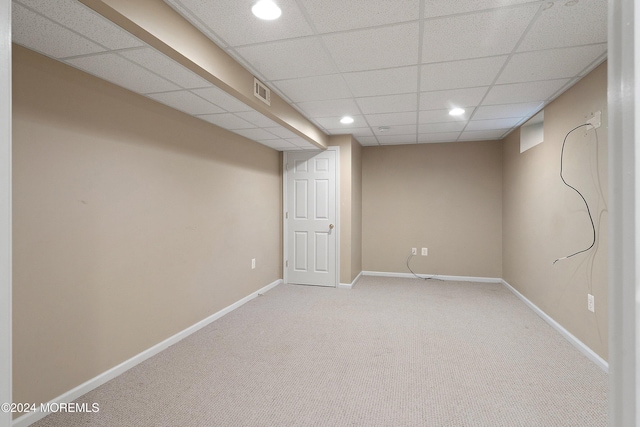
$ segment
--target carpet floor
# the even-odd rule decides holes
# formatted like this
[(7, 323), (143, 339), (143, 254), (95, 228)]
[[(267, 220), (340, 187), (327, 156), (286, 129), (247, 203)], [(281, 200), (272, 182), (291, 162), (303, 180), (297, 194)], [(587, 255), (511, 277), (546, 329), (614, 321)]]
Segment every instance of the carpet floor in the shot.
[(363, 277), (352, 290), (289, 285), (280, 285), (155, 356), (81, 397), (75, 402), (101, 405), (98, 413), (54, 413), (35, 423), (35, 427), (114, 426), (470, 426), (510, 427), (607, 426), (607, 375), (500, 284), (430, 281), (397, 278)]

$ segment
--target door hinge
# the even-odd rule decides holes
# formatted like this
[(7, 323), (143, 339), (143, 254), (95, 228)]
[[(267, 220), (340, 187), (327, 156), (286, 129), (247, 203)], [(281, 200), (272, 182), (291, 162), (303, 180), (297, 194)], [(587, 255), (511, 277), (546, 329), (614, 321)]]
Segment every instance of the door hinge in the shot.
[(288, 269), (288, 260), (285, 261), (285, 265)]
[(289, 212), (285, 212), (285, 219), (288, 219), (289, 218), (288, 213)]

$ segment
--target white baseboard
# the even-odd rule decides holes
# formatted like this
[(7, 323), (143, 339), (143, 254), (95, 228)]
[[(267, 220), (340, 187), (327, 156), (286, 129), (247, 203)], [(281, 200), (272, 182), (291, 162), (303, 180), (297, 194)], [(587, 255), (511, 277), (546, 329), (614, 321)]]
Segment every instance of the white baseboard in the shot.
[(521, 300), (552, 327), (555, 329), (576, 348), (605, 372), (608, 372), (608, 362), (603, 359), (581, 341), (573, 335), (547, 314), (524, 296), (503, 279), (500, 280), (506, 288), (510, 290), (513, 294)]
[[(260, 289), (193, 325), (174, 335), (116, 366), (46, 403), (52, 404), (63, 403), (70, 403), (83, 395), (116, 377), (135, 366), (185, 338), (246, 303), (282, 283), (283, 279), (279, 279)], [(12, 427), (26, 427), (45, 417), (48, 413), (47, 412), (35, 411), (23, 415), (13, 420)]]
[(363, 274), (362, 270), (351, 283), (340, 283), (338, 284), (338, 288), (345, 289), (351, 289), (363, 275)]
[[(502, 279), (498, 278), (483, 277), (461, 276), (439, 275), (423, 274), (419, 274), (419, 276), (424, 277), (433, 277), (434, 279), (438, 279), (446, 281), (458, 281), (471, 282), (494, 283), (502, 283)], [(372, 271), (363, 271), (361, 275), (368, 276), (393, 277), (406, 278), (415, 278), (414, 274), (408, 273), (380, 272)]]

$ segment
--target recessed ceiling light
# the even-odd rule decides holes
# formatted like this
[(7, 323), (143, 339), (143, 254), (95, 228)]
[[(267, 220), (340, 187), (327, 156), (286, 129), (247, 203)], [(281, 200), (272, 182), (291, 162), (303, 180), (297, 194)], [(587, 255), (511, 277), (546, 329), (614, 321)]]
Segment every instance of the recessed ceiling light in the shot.
[(345, 116), (341, 118), (340, 122), (343, 124), (350, 124), (354, 122), (354, 119), (352, 117), (348, 116)]
[(281, 15), (281, 9), (271, 0), (260, 0), (251, 9), (253, 14), (259, 18), (265, 20), (273, 20), (279, 18)]
[(454, 108), (449, 111), (449, 114), (453, 116), (457, 116), (461, 115), (465, 113), (465, 110), (461, 108)]

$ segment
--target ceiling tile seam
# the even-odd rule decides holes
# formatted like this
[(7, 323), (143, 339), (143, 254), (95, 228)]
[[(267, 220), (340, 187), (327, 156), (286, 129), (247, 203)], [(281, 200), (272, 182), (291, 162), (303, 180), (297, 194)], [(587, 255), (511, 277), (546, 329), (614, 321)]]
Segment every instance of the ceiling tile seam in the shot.
[(106, 51), (76, 55), (73, 55), (59, 58), (56, 60), (63, 60), (63, 61), (82, 58), (87, 57), (103, 55), (113, 53), (134, 51), (137, 50), (143, 50), (151, 47), (141, 40), (139, 39), (141, 43), (145, 44), (142, 46), (123, 48), (115, 49), (107, 49)]
[[(351, 88), (344, 76), (344, 73), (340, 72), (335, 59), (326, 45), (322, 37), (319, 37), (320, 45), (325, 52), (326, 55), (330, 58), (332, 63), (336, 70), (338, 70), (338, 74), (342, 80), (351, 95), (351, 98), (353, 101), (359, 114), (363, 119), (366, 124), (374, 135), (375, 135), (371, 126), (362, 111), (359, 104), (355, 101), (355, 97)], [(317, 28), (311, 19), (308, 12), (300, 0), (295, 0), (301, 12), (311, 29), (315, 36), (318, 34)]]
[[(424, 38), (425, 24), (425, 20), (421, 19), (419, 23), (418, 40), (418, 64), (417, 81), (416, 94), (420, 93), (421, 84), (422, 76), (422, 69), (423, 53)], [(419, 135), (420, 113), (420, 100), (421, 98), (418, 94), (416, 97), (416, 139), (415, 141), (417, 145), (419, 142), (418, 133)], [(421, 0), (419, 7), (419, 15), (421, 18), (424, 17), (425, 9), (425, 0)]]
[[(221, 37), (199, 18), (192, 13), (188, 8), (184, 6), (180, 0), (173, 0), (171, 1), (164, 1), (164, 3), (171, 7), (177, 13), (189, 22), (193, 26), (207, 36), (210, 40), (223, 49), (230, 45), (225, 39)], [(212, 39), (211, 36), (212, 36), (220, 40), (225, 46), (220, 46), (218, 42)], [(208, 31), (211, 34), (207, 34)]]
[(514, 52), (514, 55), (543, 52), (547, 51), (562, 50), (585, 47), (600, 46), (607, 46), (607, 41), (603, 42), (597, 42), (584, 44), (564, 46), (558, 47), (554, 47), (539, 49), (535, 49), (522, 51)]
[(541, 5), (548, 0), (535, 0), (528, 2), (501, 6), (484, 9), (461, 12), (444, 15), (429, 17), (422, 17), (426, 21), (432, 21), (436, 20), (453, 18), (457, 17), (474, 15), (484, 13), (491, 12), (495, 12), (503, 10), (513, 9), (524, 8), (537, 4)]
[(487, 59), (498, 58), (510, 55), (506, 53), (501, 53), (499, 54), (491, 55), (475, 57), (470, 58), (456, 59), (442, 61), (428, 62), (420, 62), (419, 65), (426, 65), (428, 66), (433, 65), (452, 64), (450, 63), (465, 62), (478, 60)]
[[(103, 44), (88, 37), (47, 16), (44, 15), (38, 11), (22, 3), (18, 0), (12, 0), (21, 6), (38, 15), (48, 21), (67, 30), (84, 39), (103, 48), (107, 52), (111, 51), (111, 49)], [(115, 27), (113, 29), (119, 29), (126, 32), (136, 39), (143, 43), (143, 42), (132, 34), (123, 29), (112, 22), (108, 20), (90, 8), (80, 2), (77, 2), (92, 13), (96, 15), (96, 17), (104, 21), (110, 25)], [(60, 60), (62, 58), (55, 58), (56, 60)], [(104, 52), (95, 52), (98, 53), (106, 53)]]
[[(536, 14), (532, 18), (529, 23), (512, 49), (507, 58), (498, 72), (495, 77), (493, 81), (478, 104), (478, 106), (481, 106), (486, 98), (493, 87), (497, 86), (496, 83), (499, 79), (501, 75), (504, 71), (520, 45), (523, 41), (539, 17), (542, 13), (544, 9), (544, 2), (540, 2), (540, 5)], [(477, 110), (477, 107), (471, 114), (469, 118), (469, 122), (472, 120)], [(464, 132), (466, 128), (466, 124), (464, 129), (461, 131)]]
[[(150, 68), (138, 63), (131, 60), (125, 56), (119, 53), (114, 51), (115, 52), (110, 52), (129, 62), (131, 64), (138, 67), (143, 69), (153, 74), (157, 77), (175, 85), (186, 91), (187, 88), (159, 74)], [(188, 71), (194, 74), (192, 71), (178, 63), (178, 62), (168, 57), (161, 52), (154, 48), (150, 46), (150, 48), (164, 56), (168, 59), (174, 63), (179, 65)], [(145, 95), (148, 93), (144, 93)]]

